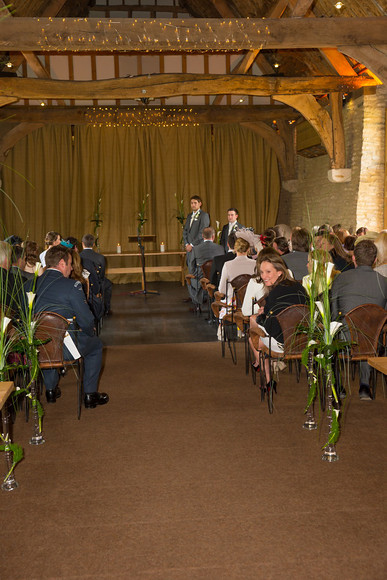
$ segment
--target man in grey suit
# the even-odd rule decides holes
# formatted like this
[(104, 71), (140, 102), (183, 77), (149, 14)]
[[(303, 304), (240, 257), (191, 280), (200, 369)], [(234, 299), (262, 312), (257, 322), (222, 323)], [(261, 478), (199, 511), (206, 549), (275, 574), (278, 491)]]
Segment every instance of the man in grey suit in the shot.
[(200, 284), (200, 278), (204, 277), (201, 267), (205, 262), (213, 260), (215, 256), (223, 255), (224, 251), (222, 247), (214, 242), (215, 236), (215, 230), (211, 227), (205, 227), (202, 233), (202, 243), (194, 247), (191, 253), (192, 257), (189, 267), (189, 273), (196, 277), (191, 279), (191, 285), (188, 286), (189, 295), (193, 302), (196, 309), (203, 303), (203, 291)]
[[(331, 295), (332, 309), (332, 320), (335, 320), (341, 316), (343, 316), (352, 309), (363, 304), (376, 304), (386, 309), (387, 303), (387, 278), (374, 271), (372, 267), (375, 261), (377, 253), (377, 249), (374, 243), (370, 240), (366, 239), (358, 243), (355, 247), (353, 257), (355, 268), (350, 270), (345, 271), (336, 277), (332, 285)], [(370, 370), (368, 363), (364, 362), (360, 362), (360, 383), (359, 394), (361, 399), (366, 400), (371, 400), (369, 384)], [(348, 331), (343, 330), (347, 338), (349, 337)]]
[(188, 216), (183, 231), (183, 238), (187, 255), (187, 265), (190, 270), (190, 263), (193, 258), (192, 252), (194, 248), (203, 242), (202, 233), (204, 229), (210, 225), (210, 219), (208, 214), (201, 209), (202, 201), (199, 196), (192, 196), (190, 200), (191, 212)]

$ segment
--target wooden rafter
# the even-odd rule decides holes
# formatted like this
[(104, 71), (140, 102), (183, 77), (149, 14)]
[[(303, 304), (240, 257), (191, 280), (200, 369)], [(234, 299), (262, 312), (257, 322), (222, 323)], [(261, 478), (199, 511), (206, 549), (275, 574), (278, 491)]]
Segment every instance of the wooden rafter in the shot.
[[(177, 119), (183, 119), (189, 116), (196, 122), (202, 124), (213, 124), (234, 123), (250, 121), (255, 122), (259, 121), (286, 120), (295, 120), (300, 116), (298, 112), (287, 106), (209, 106), (178, 106), (153, 106), (113, 107), (109, 106), (106, 111), (112, 118), (117, 120), (121, 118), (124, 120), (126, 115), (141, 119), (142, 114), (150, 114), (154, 112), (160, 120)], [(105, 111), (104, 107), (92, 107), (70, 106), (60, 107), (56, 106), (43, 108), (39, 106), (22, 107), (21, 106), (0, 108), (0, 122), (5, 120), (9, 123), (28, 122), (32, 123), (81, 124), (92, 123), (94, 118), (97, 123), (98, 117)]]
[[(242, 59), (232, 70), (232, 74), (246, 74), (250, 69), (257, 57), (259, 53), (259, 49), (255, 50), (251, 50), (246, 53)], [(285, 10), (288, 4), (288, 0), (277, 0), (276, 4), (275, 4), (268, 15), (269, 18), (280, 18)], [(213, 101), (213, 105), (218, 105), (221, 101), (225, 95), (217, 95)], [(224, 18), (227, 14), (221, 14)]]
[(369, 18), (354, 18), (306, 19), (302, 18), (274, 19), (187, 19), (172, 19), (167, 22), (161, 19), (92, 19), (24, 18), (8, 18), (0, 24), (0, 50), (11, 51), (35, 51), (39, 50), (54, 51), (115, 51), (226, 50), (224, 51), (288, 48), (314, 48), (339, 47), (345, 45), (357, 45), (384, 44), (387, 17)]
[(46, 79), (20, 78), (0, 78), (0, 96), (25, 99), (126, 99), (157, 98), (191, 94), (196, 95), (208, 94), (212, 95), (228, 93), (244, 95), (269, 96), (274, 94), (281, 95), (320, 94), (342, 91), (351, 91), (364, 87), (377, 85), (375, 80), (362, 77), (299, 77), (295, 78), (247, 76), (243, 75), (186, 74), (164, 74), (140, 76), (135, 77), (92, 81), (69, 81)]

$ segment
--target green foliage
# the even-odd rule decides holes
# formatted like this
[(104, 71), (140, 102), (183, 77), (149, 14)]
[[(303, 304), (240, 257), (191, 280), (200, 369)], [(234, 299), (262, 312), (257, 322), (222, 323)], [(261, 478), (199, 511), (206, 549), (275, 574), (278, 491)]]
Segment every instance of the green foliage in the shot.
[(149, 194), (147, 194), (140, 203), (137, 220), (138, 222), (138, 234), (141, 234), (143, 227), (145, 224), (147, 220), (146, 215), (146, 207), (149, 196)]

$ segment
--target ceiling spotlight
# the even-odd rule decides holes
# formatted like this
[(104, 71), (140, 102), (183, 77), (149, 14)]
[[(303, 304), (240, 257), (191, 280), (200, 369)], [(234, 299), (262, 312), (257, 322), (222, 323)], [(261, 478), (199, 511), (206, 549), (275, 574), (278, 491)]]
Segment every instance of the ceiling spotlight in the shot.
[(6, 63), (6, 67), (11, 68), (13, 67), (11, 66), (13, 66), (11, 61), (9, 61)]
[(335, 3), (334, 6), (337, 10), (341, 10), (339, 9), (343, 8), (344, 4), (341, 2), (339, 1)]
[(277, 68), (275, 69), (279, 68), (280, 64), (279, 63), (275, 63), (273, 66), (275, 67), (273, 68)]
[(41, 107), (44, 107), (45, 106), (45, 102), (43, 100), (40, 104)]
[(244, 102), (244, 100), (245, 99), (241, 98), (239, 100), (240, 103)]

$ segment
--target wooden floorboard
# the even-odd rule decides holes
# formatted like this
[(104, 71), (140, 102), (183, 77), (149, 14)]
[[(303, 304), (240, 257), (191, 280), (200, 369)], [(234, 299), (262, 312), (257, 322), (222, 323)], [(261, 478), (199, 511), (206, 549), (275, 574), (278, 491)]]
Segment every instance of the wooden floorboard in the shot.
[(102, 330), (100, 336), (104, 346), (130, 345), (141, 344), (160, 344), (186, 342), (209, 342), (216, 341), (216, 325), (207, 323), (207, 304), (204, 305), (202, 314), (198, 316), (189, 311), (191, 304), (182, 301), (188, 297), (187, 287), (182, 287), (179, 282), (156, 282), (147, 284), (147, 291), (157, 291), (161, 294), (134, 295), (130, 293), (141, 289), (139, 284), (131, 284), (113, 285), (112, 306), (112, 315), (104, 318)]

